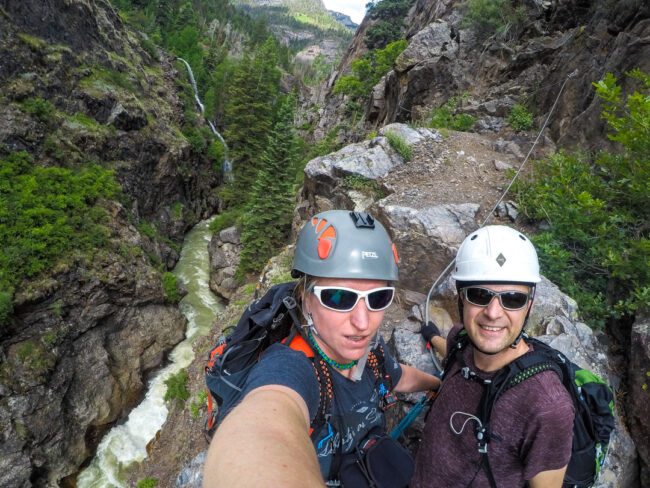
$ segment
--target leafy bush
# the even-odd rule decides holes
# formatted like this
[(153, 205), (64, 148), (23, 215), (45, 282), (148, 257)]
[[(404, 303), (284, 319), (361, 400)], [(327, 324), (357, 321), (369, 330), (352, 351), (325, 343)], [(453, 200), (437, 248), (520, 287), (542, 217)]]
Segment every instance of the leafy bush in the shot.
[(181, 300), (181, 296), (178, 289), (178, 284), (177, 277), (173, 273), (169, 272), (165, 272), (163, 275), (163, 287), (165, 292), (165, 296), (168, 301), (175, 304)]
[(479, 36), (486, 36), (497, 35), (502, 37), (511, 32), (516, 32), (521, 29), (526, 19), (525, 7), (523, 5), (515, 6), (514, 0), (467, 0), (464, 5), (466, 10), (464, 20), (460, 27), (472, 27), (478, 32)]
[(383, 49), (377, 50), (367, 54), (364, 58), (356, 60), (351, 63), (351, 68), (354, 74), (342, 77), (335, 84), (333, 90), (333, 94), (346, 94), (353, 98), (365, 98), (369, 97), (371, 90), (379, 81), (392, 67), (396, 59), (404, 50), (408, 45), (407, 40), (401, 39), (389, 44)]
[(413, 153), (411, 145), (406, 142), (400, 135), (391, 131), (386, 132), (386, 137), (391, 147), (397, 151), (403, 159), (405, 163), (406, 162), (411, 161)]
[(612, 132), (607, 137), (621, 144), (619, 152), (594, 155), (583, 153), (559, 153), (536, 164), (536, 179), (518, 182), (516, 186), (522, 210), (531, 219), (548, 221), (550, 229), (533, 237), (544, 274), (577, 300), (585, 319), (594, 327), (601, 327), (610, 321), (632, 316), (637, 309), (649, 307), (650, 285), (648, 211), (650, 205), (650, 77), (636, 70), (628, 74), (641, 82), (642, 88), (622, 100), (616, 78), (609, 74), (595, 85), (598, 96), (604, 101), (602, 115)]
[(151, 239), (155, 239), (157, 235), (157, 232), (155, 228), (145, 220), (141, 219), (137, 227), (141, 234), (145, 235)]
[(403, 23), (401, 19), (396, 22), (381, 21), (378, 23), (369, 27), (365, 33), (364, 43), (368, 49), (380, 49), (395, 41), (399, 40), (402, 36), (401, 30)]
[(508, 121), (510, 124), (517, 132), (530, 129), (533, 125), (533, 114), (524, 106), (519, 104), (515, 104), (512, 109), (508, 117)]
[(215, 172), (220, 174), (223, 169), (223, 164), (225, 156), (225, 147), (219, 140), (215, 140), (210, 144), (208, 148), (207, 153), (208, 158), (212, 161), (212, 166)]
[(108, 231), (103, 225), (108, 218), (100, 203), (102, 198), (114, 198), (121, 188), (115, 183), (113, 173), (92, 164), (74, 171), (55, 167), (43, 168), (34, 164), (27, 152), (11, 153), (6, 159), (0, 161), (0, 260), (0, 292), (7, 294), (18, 284), (46, 270), (73, 250), (86, 251), (108, 245)]
[(225, 210), (222, 214), (217, 215), (210, 223), (209, 226), (210, 231), (215, 234), (229, 227), (237, 225), (243, 214), (243, 209), (239, 208), (233, 208)]
[(460, 106), (463, 96), (458, 97), (452, 97), (440, 107), (432, 111), (430, 115), (431, 118), (428, 124), (429, 127), (440, 129), (450, 129), (458, 131), (469, 131), (473, 126), (476, 119), (472, 116), (468, 114), (454, 114)]
[(179, 401), (182, 405), (190, 396), (186, 386), (188, 379), (188, 375), (186, 369), (182, 369), (164, 381), (167, 388), (164, 397), (164, 401), (169, 401), (175, 399)]
[(27, 113), (36, 117), (43, 122), (48, 122), (50, 121), (55, 110), (54, 105), (50, 102), (39, 97), (26, 99), (22, 102), (21, 106)]
[(450, 128), (454, 130), (461, 131), (469, 131), (474, 125), (476, 121), (475, 117), (468, 114), (461, 113), (455, 116), (452, 124)]

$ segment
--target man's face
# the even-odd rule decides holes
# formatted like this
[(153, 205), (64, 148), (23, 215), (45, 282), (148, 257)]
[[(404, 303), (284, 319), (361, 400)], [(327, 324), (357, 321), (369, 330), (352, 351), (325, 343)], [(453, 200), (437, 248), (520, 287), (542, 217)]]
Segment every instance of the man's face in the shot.
[[(498, 297), (494, 296), (487, 306), (481, 307), (468, 302), (465, 296), (461, 294), (463, 302), (463, 321), (469, 337), (476, 348), (481, 352), (488, 354), (495, 354), (507, 349), (515, 341), (521, 330), (527, 313), (532, 304), (530, 300), (521, 310), (507, 310), (503, 308)], [(497, 292), (508, 291), (524, 292), (529, 294), (531, 290), (529, 286), (513, 284), (485, 284), (480, 287)]]

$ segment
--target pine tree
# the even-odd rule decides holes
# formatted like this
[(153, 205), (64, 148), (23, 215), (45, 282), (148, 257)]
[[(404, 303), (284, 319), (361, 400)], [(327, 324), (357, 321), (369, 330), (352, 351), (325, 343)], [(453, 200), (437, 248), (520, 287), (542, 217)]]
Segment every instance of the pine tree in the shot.
[(294, 198), (295, 162), (298, 152), (297, 139), (293, 125), (294, 108), (295, 102), (294, 97), (284, 97), (278, 105), (276, 121), (267, 139), (267, 147), (263, 159), (264, 164), (252, 188), (251, 197), (243, 222), (242, 239), (243, 246), (238, 274), (260, 270), (286, 238), (291, 226)]
[(248, 199), (248, 195), (262, 164), (261, 160), (266, 146), (267, 136), (272, 126), (272, 109), (279, 90), (280, 71), (276, 67), (278, 57), (277, 52), (277, 44), (273, 38), (268, 38), (253, 60), (247, 53), (234, 71), (229, 88), (225, 117), (228, 128), (225, 132), (225, 138), (229, 145), (233, 164), (234, 181), (232, 191), (233, 200), (226, 203), (230, 206), (244, 204)]

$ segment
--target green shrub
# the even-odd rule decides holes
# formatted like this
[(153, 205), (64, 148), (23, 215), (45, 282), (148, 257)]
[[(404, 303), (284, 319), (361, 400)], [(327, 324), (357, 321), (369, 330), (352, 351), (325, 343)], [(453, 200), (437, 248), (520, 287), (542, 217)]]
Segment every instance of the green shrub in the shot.
[(153, 42), (148, 38), (142, 37), (140, 40), (140, 45), (145, 52), (153, 59), (157, 61), (159, 60), (159, 56), (157, 48), (154, 42)]
[(137, 227), (141, 234), (145, 235), (151, 239), (155, 239), (157, 235), (157, 232), (154, 227), (145, 220), (141, 219)]
[(366, 29), (364, 42), (370, 50), (383, 48), (392, 42), (399, 40), (402, 36), (401, 30), (404, 24), (403, 20), (410, 7), (410, 2), (403, 0), (382, 0), (375, 2), (370, 1), (367, 5), (367, 15), (376, 21)]
[(413, 151), (411, 145), (406, 142), (401, 136), (394, 132), (389, 131), (386, 133), (386, 137), (393, 150), (394, 148), (406, 163), (412, 159)]
[(26, 99), (21, 104), (21, 106), (27, 113), (36, 117), (43, 122), (50, 122), (55, 111), (55, 106), (49, 101), (38, 97)]
[(137, 488), (153, 488), (157, 486), (159, 481), (155, 478), (149, 477), (141, 480), (137, 483)]
[(208, 147), (207, 154), (208, 158), (212, 161), (212, 166), (215, 172), (220, 173), (222, 172), (223, 164), (225, 156), (225, 149), (223, 144), (218, 140), (214, 140)]
[(108, 245), (108, 231), (104, 225), (107, 220), (107, 213), (100, 203), (102, 198), (114, 198), (118, 196), (120, 187), (115, 183), (113, 173), (92, 164), (73, 170), (54, 167), (46, 168), (34, 165), (30, 156), (24, 152), (11, 154), (0, 162), (0, 241), (0, 290), (6, 292), (19, 283), (49, 269), (58, 261), (74, 250), (87, 251)]
[(609, 74), (595, 85), (598, 96), (604, 101), (602, 115), (612, 132), (607, 136), (620, 144), (618, 152), (596, 154), (561, 152), (535, 164), (535, 179), (521, 180), (515, 185), (522, 210), (528, 218), (548, 221), (550, 229), (532, 237), (538, 251), (543, 273), (564, 291), (577, 300), (584, 318), (594, 327), (601, 327), (608, 323), (633, 316), (636, 310), (649, 307), (650, 287), (648, 210), (650, 204), (650, 77), (636, 70), (628, 74), (641, 82), (642, 88), (622, 100), (616, 78)]
[(186, 386), (188, 379), (188, 375), (186, 369), (182, 369), (164, 381), (167, 388), (164, 397), (164, 401), (169, 401), (174, 399), (178, 400), (180, 404), (184, 404), (189, 397), (190, 396)]
[(476, 119), (472, 115), (462, 113), (457, 115), (453, 119), (452, 124), (450, 128), (457, 131), (468, 131), (474, 126)]
[(518, 132), (530, 129), (533, 125), (533, 114), (524, 106), (520, 104), (515, 104), (512, 109), (508, 117), (508, 121), (513, 128)]
[(165, 296), (167, 300), (171, 303), (176, 304), (181, 300), (181, 296), (178, 289), (178, 284), (177, 277), (173, 273), (169, 272), (165, 272), (163, 275), (163, 287), (165, 292)]
[(0, 291), (0, 333), (9, 317), (13, 312), (13, 302), (12, 297), (14, 292), (10, 289), (9, 291)]
[(384, 49), (369, 52), (363, 59), (354, 60), (351, 64), (351, 69), (354, 74), (342, 77), (335, 83), (333, 90), (333, 94), (344, 94), (348, 95), (352, 98), (368, 98), (372, 89), (380, 80), (392, 67), (396, 59), (404, 50), (409, 45), (406, 40), (402, 39), (388, 44)]
[(521, 28), (526, 20), (526, 15), (525, 8), (522, 4), (517, 6), (513, 0), (468, 0), (464, 3), (465, 9), (465, 17), (460, 27), (471, 27), (476, 30), (480, 37), (487, 37), (493, 35), (498, 35), (502, 37), (511, 32), (517, 33)]
[(472, 116), (468, 114), (454, 114), (460, 108), (464, 95), (457, 97), (452, 97), (440, 107), (432, 111), (429, 116), (428, 126), (437, 129), (450, 129), (458, 131), (469, 131), (473, 126), (476, 119)]
[(232, 208), (226, 210), (222, 213), (218, 215), (210, 222), (209, 227), (210, 231), (214, 234), (216, 234), (225, 229), (236, 225), (243, 214), (243, 209)]

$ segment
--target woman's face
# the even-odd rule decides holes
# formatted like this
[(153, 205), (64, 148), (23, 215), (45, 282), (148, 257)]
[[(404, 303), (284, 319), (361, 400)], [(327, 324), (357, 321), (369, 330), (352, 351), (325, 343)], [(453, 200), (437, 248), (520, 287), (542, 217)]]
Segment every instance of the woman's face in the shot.
[[(366, 352), (369, 343), (376, 333), (384, 316), (385, 310), (377, 311), (371, 311), (366, 307), (365, 298), (360, 299), (352, 311), (346, 312), (334, 311), (323, 306), (313, 292), (307, 291), (303, 297), (303, 305), (306, 312), (311, 314), (318, 335), (314, 334), (315, 339), (322, 350), (328, 357), (340, 363), (345, 364), (362, 358)], [(375, 280), (318, 278), (312, 284), (318, 286), (338, 286), (363, 291), (387, 286), (386, 281)]]

